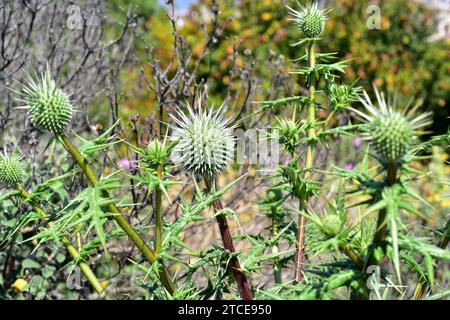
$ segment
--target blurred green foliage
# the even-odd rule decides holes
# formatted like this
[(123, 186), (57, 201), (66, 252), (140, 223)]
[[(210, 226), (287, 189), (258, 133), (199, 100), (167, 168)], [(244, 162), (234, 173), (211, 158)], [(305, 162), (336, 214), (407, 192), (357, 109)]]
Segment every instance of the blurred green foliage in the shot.
[(157, 0), (108, 0), (107, 2), (108, 6), (114, 10), (119, 10), (121, 9), (126, 11), (130, 6), (134, 8), (136, 13), (141, 17), (148, 18), (154, 14), (160, 8)]

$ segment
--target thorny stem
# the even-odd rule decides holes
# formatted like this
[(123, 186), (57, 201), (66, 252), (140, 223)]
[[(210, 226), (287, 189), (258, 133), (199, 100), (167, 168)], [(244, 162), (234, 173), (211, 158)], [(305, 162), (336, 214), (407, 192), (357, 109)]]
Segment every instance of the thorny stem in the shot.
[[(413, 294), (414, 299), (418, 300), (422, 298), (428, 288), (427, 280), (423, 277), (421, 277), (418, 282), (414, 291), (414, 296)], [(450, 218), (447, 222), (443, 232), (442, 236), (437, 245), (439, 247), (443, 249), (445, 249), (447, 246), (450, 240)]]
[[(299, 218), (297, 232), (297, 240), (296, 261), (295, 272), (294, 279), (295, 277), (295, 282), (299, 282), (303, 280), (303, 270), (304, 252), (305, 230), (306, 221), (304, 216), (300, 214)], [(305, 201), (300, 200), (300, 209), (302, 212), (305, 208)]]
[(82, 247), (81, 234), (79, 230), (76, 233), (76, 240), (78, 251), (80, 252)]
[[(378, 217), (376, 231), (372, 244), (375, 245), (379, 244), (386, 239), (386, 232), (387, 228), (386, 217), (387, 212), (385, 208), (380, 211)], [(387, 166), (387, 170), (386, 185), (390, 187), (395, 184), (397, 177), (397, 165), (392, 161), (390, 161)], [(379, 261), (375, 257), (373, 249), (369, 257), (368, 262), (368, 266), (373, 265), (378, 265)]]
[[(95, 274), (86, 262), (82, 261), (79, 252), (70, 242), (65, 236), (61, 240), (66, 249), (69, 253), (74, 261), (77, 262), (80, 268), (96, 292), (103, 296), (104, 289), (100, 282), (97, 278)], [(43, 221), (48, 221), (48, 217), (44, 210), (33, 200), (30, 199), (30, 194), (25, 190), (21, 184), (16, 184), (16, 190), (20, 191), (21, 195), (24, 199), (28, 199), (30, 204)]]
[[(156, 201), (155, 205), (156, 215), (156, 233), (155, 250), (155, 254), (158, 255), (160, 248), (161, 250), (162, 242), (162, 218), (161, 214), (162, 198), (162, 191), (160, 187), (157, 187), (155, 191), (155, 195)], [(162, 165), (158, 165), (157, 171), (158, 179), (161, 180), (162, 178), (162, 169), (163, 171)]]
[[(386, 216), (387, 212), (385, 208), (384, 208), (379, 211), (377, 222), (376, 231), (373, 239), (371, 247), (372, 248), (369, 254), (364, 270), (368, 267), (373, 265), (375, 266), (379, 264), (379, 260), (375, 257), (375, 247), (384, 241), (385, 241), (387, 233), (387, 229)], [(394, 161), (390, 161), (387, 165), (386, 185), (390, 187), (396, 183), (397, 179), (397, 173), (398, 169), (397, 165)], [(362, 296), (358, 296), (358, 298), (362, 298)]]
[[(114, 214), (114, 218), (119, 225), (145, 257), (151, 264), (155, 263), (157, 260), (155, 253), (148, 247), (144, 241), (133, 228), (117, 207), (115, 203), (106, 204), (106, 210)], [(67, 138), (67, 137), (63, 134), (57, 136), (58, 139), (66, 149), (72, 156), (86, 176), (94, 188), (97, 185), (98, 181), (92, 169), (86, 160), (77, 149)], [(160, 262), (160, 267), (158, 271), (159, 279), (166, 290), (173, 296), (176, 291), (174, 285), (165, 266)], [(105, 190), (103, 190), (103, 195), (105, 198), (109, 198), (109, 193)]]
[(447, 223), (438, 246), (443, 249), (446, 248), (450, 240), (450, 218), (447, 222)]
[[(308, 122), (310, 126), (307, 133), (308, 140), (305, 169), (307, 170), (312, 168), (314, 152), (314, 139), (316, 135), (316, 129), (314, 128), (315, 118), (315, 102), (316, 80), (314, 73), (310, 77), (309, 89)], [(305, 237), (305, 230), (306, 220), (304, 216), (300, 215), (299, 217), (297, 233), (297, 246), (295, 262), (295, 273), (294, 278), (295, 282), (300, 282), (303, 278), (304, 247)], [(314, 69), (316, 64), (315, 47), (315, 42), (311, 41), (309, 45), (308, 54), (308, 63), (310, 68)], [(301, 211), (307, 209), (308, 197), (307, 195), (299, 199), (299, 208)], [(309, 175), (309, 171), (306, 172), (305, 177), (306, 179)]]
[(326, 119), (323, 123), (321, 128), (320, 129), (317, 133), (318, 134), (322, 133), (327, 127), (329, 122), (330, 122), (335, 115), (335, 110), (331, 111), (330, 113)]
[[(273, 262), (274, 272), (274, 279), (276, 284), (281, 284), (282, 282), (282, 278), (281, 267), (280, 262), (278, 258), (274, 258)], [(272, 233), (275, 238), (278, 234), (278, 223), (276, 215), (276, 209), (272, 208)], [(276, 244), (272, 247), (272, 253), (278, 253), (278, 248)]]
[[(231, 270), (234, 277), (241, 296), (243, 300), (253, 300), (253, 296), (251, 290), (250, 285), (245, 275), (241, 270), (241, 266), (237, 257), (233, 255), (230, 259), (229, 265), (228, 265)], [(217, 214), (216, 218), (219, 228), (224, 246), (225, 248), (233, 254), (236, 252), (233, 241), (226, 218), (226, 217), (221, 214)], [(214, 188), (215, 190), (215, 180), (210, 181), (209, 179), (205, 178), (205, 183), (208, 190), (211, 193)], [(223, 210), (223, 206), (219, 198), (212, 204), (217, 212)]]
[(352, 261), (354, 263), (358, 266), (361, 270), (364, 269), (365, 264), (364, 260), (359, 257), (347, 244), (342, 244), (340, 245), (339, 246), (339, 250), (349, 257)]

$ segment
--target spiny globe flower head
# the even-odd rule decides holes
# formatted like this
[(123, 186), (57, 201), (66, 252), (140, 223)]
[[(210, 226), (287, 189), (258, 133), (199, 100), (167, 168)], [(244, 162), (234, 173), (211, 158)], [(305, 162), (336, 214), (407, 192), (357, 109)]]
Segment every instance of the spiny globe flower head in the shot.
[(215, 111), (213, 106), (208, 107), (210, 110), (202, 110), (200, 97), (198, 100), (198, 110), (194, 111), (192, 107), (188, 105), (186, 114), (179, 109), (177, 117), (172, 116), (176, 124), (171, 139), (176, 141), (176, 145), (173, 149), (174, 162), (181, 165), (189, 173), (207, 178), (212, 178), (224, 170), (233, 157), (233, 149), (235, 141), (233, 133), (233, 126), (230, 126), (229, 119), (225, 118), (223, 106)]
[(13, 185), (22, 182), (23, 178), (23, 167), (21, 163), (21, 158), (14, 156), (15, 155), (0, 154), (0, 183), (7, 185)]
[(385, 166), (390, 163), (401, 165), (402, 161), (407, 154), (411, 152), (418, 137), (421, 133), (416, 130), (431, 123), (429, 117), (431, 113), (424, 113), (418, 116), (413, 116), (420, 104), (418, 104), (409, 110), (406, 108), (401, 112), (395, 109), (395, 101), (392, 103), (387, 103), (383, 93), (378, 92), (377, 88), (374, 86), (378, 107), (375, 107), (367, 93), (364, 90), (364, 98), (360, 98), (360, 102), (364, 105), (369, 113), (364, 113), (352, 108), (351, 109), (366, 120), (369, 125), (367, 138), (370, 140), (373, 148), (379, 161)]
[(70, 98), (62, 89), (58, 87), (51, 74), (49, 66), (47, 66), (47, 71), (35, 79), (28, 73), (26, 75), (26, 82), (22, 87), (19, 93), (20, 97), (18, 100), (24, 104), (21, 108), (27, 110), (33, 124), (42, 129), (56, 134), (60, 134), (65, 132), (69, 125), (72, 117), (73, 108)]
[(288, 7), (290, 13), (294, 18), (292, 19), (298, 26), (306, 38), (315, 39), (319, 37), (325, 29), (325, 25), (327, 20), (327, 16), (328, 10), (323, 10), (319, 9), (317, 2), (309, 2), (306, 6), (300, 5), (300, 9), (298, 11)]

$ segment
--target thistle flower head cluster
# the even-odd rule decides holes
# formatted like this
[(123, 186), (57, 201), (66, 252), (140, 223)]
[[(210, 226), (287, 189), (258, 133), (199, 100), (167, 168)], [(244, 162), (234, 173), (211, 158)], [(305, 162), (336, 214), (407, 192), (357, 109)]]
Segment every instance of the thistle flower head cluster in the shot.
[(420, 133), (416, 130), (431, 123), (429, 117), (431, 113), (424, 113), (418, 116), (414, 116), (415, 111), (421, 105), (417, 105), (409, 111), (407, 108), (401, 112), (396, 110), (393, 105), (387, 103), (383, 93), (378, 92), (376, 87), (375, 92), (377, 99), (378, 107), (375, 107), (368, 95), (366, 91), (363, 98), (359, 99), (369, 113), (364, 113), (355, 109), (351, 109), (367, 121), (369, 125), (368, 138), (371, 142), (377, 157), (383, 165), (390, 163), (400, 164), (404, 158), (413, 148), (416, 138)]
[(229, 125), (229, 120), (225, 118), (223, 106), (216, 111), (211, 105), (208, 110), (202, 110), (201, 103), (201, 99), (198, 100), (198, 111), (194, 111), (192, 107), (188, 105), (186, 114), (179, 109), (177, 117), (173, 116), (176, 126), (173, 131), (172, 138), (177, 143), (173, 150), (175, 162), (181, 164), (184, 169), (189, 173), (207, 178), (212, 178), (224, 170), (229, 162), (232, 160), (234, 143), (233, 127)]
[(26, 75), (27, 79), (27, 83), (23, 84), (19, 93), (20, 97), (18, 100), (24, 104), (21, 108), (28, 110), (29, 115), (33, 124), (42, 129), (57, 134), (64, 133), (69, 125), (71, 120), (73, 110), (70, 98), (62, 89), (58, 87), (51, 74), (48, 66), (46, 72), (42, 74), (39, 78), (35, 79), (29, 74)]
[(292, 16), (294, 21), (302, 32), (305, 37), (312, 39), (318, 38), (322, 33), (324, 31), (327, 18), (327, 10), (323, 10), (319, 9), (317, 2), (311, 2), (304, 6), (300, 5), (300, 10), (295, 10), (289, 7), (288, 8)]
[(7, 185), (13, 185), (19, 183), (23, 180), (23, 168), (21, 163), (20, 158), (12, 155), (6, 155), (0, 154), (0, 183)]

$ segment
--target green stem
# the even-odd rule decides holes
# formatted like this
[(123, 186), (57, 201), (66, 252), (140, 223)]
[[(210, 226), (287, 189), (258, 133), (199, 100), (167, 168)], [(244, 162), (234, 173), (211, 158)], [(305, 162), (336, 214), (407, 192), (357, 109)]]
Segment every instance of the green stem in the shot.
[[(109, 213), (114, 213), (114, 218), (123, 231), (125, 232), (147, 260), (152, 264), (156, 262), (157, 258), (153, 251), (146, 245), (144, 241), (133, 228), (127, 220), (122, 214), (115, 203), (111, 203), (105, 206)], [(98, 180), (92, 169), (86, 160), (77, 149), (67, 138), (64, 134), (62, 134), (57, 136), (59, 141), (72, 156), (88, 179), (93, 187), (97, 186)], [(158, 272), (159, 278), (162, 284), (172, 296), (176, 291), (172, 281), (164, 265), (160, 262), (161, 266)], [(106, 198), (110, 197), (108, 192), (104, 190), (102, 195)]]
[[(386, 216), (387, 212), (385, 208), (380, 211), (378, 216), (377, 223), (376, 232), (372, 244), (372, 248), (379, 244), (386, 240), (387, 230)], [(397, 165), (392, 161), (390, 161), (387, 166), (387, 170), (386, 185), (389, 187), (395, 184), (397, 177)], [(374, 254), (374, 250), (372, 249), (371, 253), (368, 260), (368, 266), (373, 265), (378, 265), (379, 261), (376, 258)]]
[[(375, 248), (380, 244), (385, 241), (387, 234), (387, 227), (386, 218), (387, 212), (385, 208), (384, 208), (379, 211), (377, 222), (376, 231), (371, 245), (371, 249), (367, 260), (364, 269), (365, 270), (370, 266), (375, 266), (379, 264), (379, 260), (375, 257)], [(398, 167), (394, 161), (390, 161), (387, 165), (386, 186), (390, 187), (396, 183), (397, 179), (397, 175)], [(364, 290), (365, 291), (364, 295), (360, 293), (357, 297), (357, 299), (366, 299), (368, 290), (366, 286)]]
[(447, 246), (450, 240), (450, 220), (449, 218), (445, 227), (440, 241), (438, 245), (440, 248), (445, 249)]
[[(80, 261), (79, 266), (83, 273), (96, 291), (101, 294), (102, 294), (104, 289), (103, 287), (92, 270), (87, 263)], [(78, 261), (81, 259), (80, 255), (77, 249), (72, 245), (71, 244), (68, 239), (64, 238), (62, 240), (63, 245), (64, 245), (71, 256), (72, 256), (73, 260)]]
[[(162, 218), (161, 214), (162, 198), (162, 191), (160, 187), (157, 187), (155, 191), (155, 198), (156, 204), (155, 202), (156, 218), (156, 233), (155, 250), (155, 254), (158, 255), (160, 248), (161, 250), (162, 242)], [(157, 172), (158, 178), (161, 182), (162, 176), (162, 165), (158, 165)]]
[[(282, 278), (281, 267), (280, 262), (278, 258), (274, 258), (273, 262), (274, 270), (274, 276), (275, 284), (281, 284), (282, 282)], [(273, 207), (272, 210), (272, 233), (275, 238), (278, 234), (278, 223), (276, 215), (276, 211)], [(279, 246), (275, 245), (272, 248), (272, 253), (278, 253), (278, 247)]]
[(331, 111), (327, 118), (323, 123), (320, 129), (317, 133), (318, 135), (324, 131), (327, 127), (329, 122), (331, 121), (335, 114), (335, 110), (334, 110), (332, 111)]
[[(73, 260), (78, 263), (80, 268), (92, 286), (98, 294), (103, 294), (104, 289), (94, 273), (87, 263), (83, 262), (80, 256), (79, 252), (70, 242), (65, 236), (61, 240), (66, 249), (72, 257)], [(30, 204), (43, 221), (48, 221), (48, 217), (44, 210), (34, 201), (30, 199), (30, 194), (25, 190), (21, 184), (16, 184), (16, 189), (20, 192), (22, 197), (28, 200)]]
[(342, 244), (339, 246), (339, 250), (349, 257), (352, 261), (354, 263), (362, 270), (364, 269), (365, 264), (364, 260), (359, 257), (347, 244)]
[[(307, 145), (305, 170), (311, 169), (313, 165), (314, 149), (314, 139), (316, 135), (316, 130), (314, 126), (315, 120), (315, 102), (316, 78), (314, 74), (312, 74), (309, 80), (309, 100), (307, 121), (311, 127), (308, 129), (307, 136), (309, 141)], [(295, 263), (295, 271), (294, 278), (295, 282), (300, 282), (303, 278), (304, 248), (306, 219), (303, 215), (299, 215), (297, 231), (297, 245)], [(309, 45), (308, 54), (308, 63), (310, 68), (315, 68), (316, 63), (315, 46), (315, 42), (311, 41)], [(306, 210), (308, 201), (308, 196), (306, 195), (299, 199), (299, 210)], [(306, 172), (305, 178), (309, 177), (309, 172)]]

